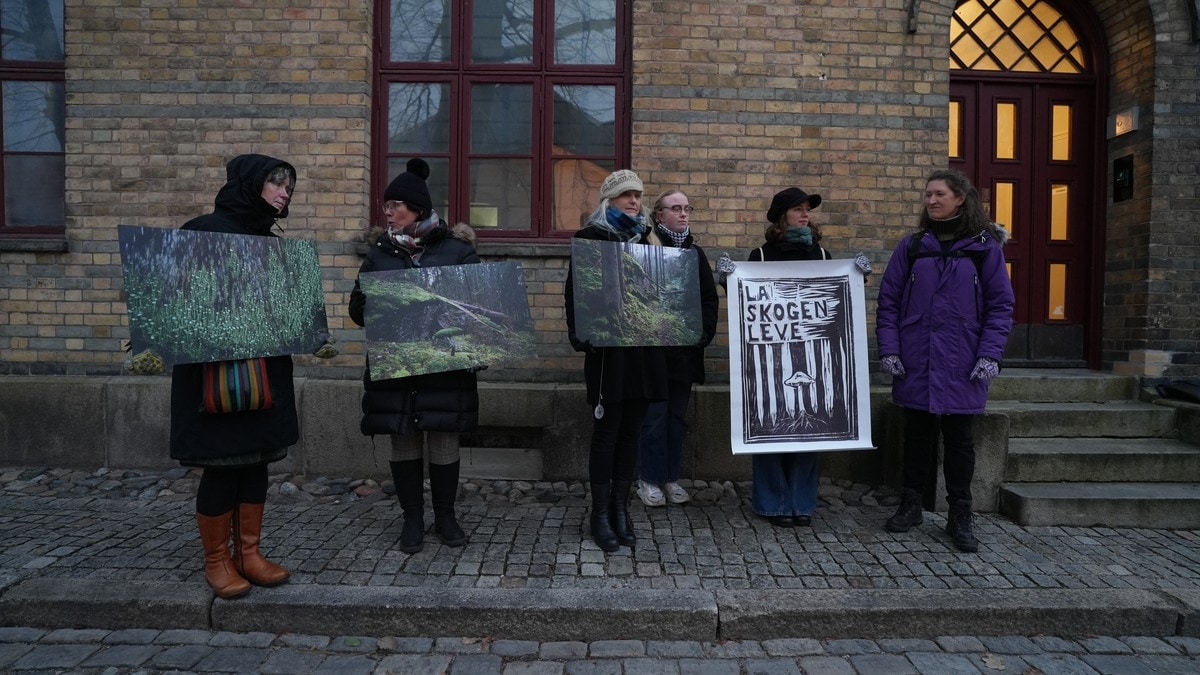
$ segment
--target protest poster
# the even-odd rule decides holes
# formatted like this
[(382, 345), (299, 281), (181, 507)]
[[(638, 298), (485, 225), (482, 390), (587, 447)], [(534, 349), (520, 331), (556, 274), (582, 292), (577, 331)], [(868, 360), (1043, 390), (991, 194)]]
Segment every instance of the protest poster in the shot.
[(596, 347), (671, 346), (690, 346), (699, 343), (702, 333), (699, 286), (699, 260), (695, 250), (651, 245), (580, 239), (572, 239), (572, 277), (576, 336)]
[(124, 225), (118, 225), (118, 237), (133, 353), (154, 352), (168, 366), (178, 363), (196, 363), (315, 352), (329, 336), (316, 242), (294, 239)]
[(866, 329), (864, 279), (851, 260), (822, 261), (740, 262), (727, 280), (730, 347), (731, 444), (735, 454), (867, 449), (872, 447)]
[(364, 313), (369, 371), (372, 380), (386, 380), (424, 374), (490, 366), (536, 355), (536, 344), (521, 265), (514, 262), (501, 262), (427, 267), (363, 273), (359, 278), (360, 287), (367, 299)]

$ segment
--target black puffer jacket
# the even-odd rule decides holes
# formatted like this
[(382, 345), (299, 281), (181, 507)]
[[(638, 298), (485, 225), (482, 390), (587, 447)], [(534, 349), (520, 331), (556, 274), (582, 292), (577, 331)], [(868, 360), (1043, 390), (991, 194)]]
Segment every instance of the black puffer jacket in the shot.
[[(584, 374), (587, 387), (587, 399), (590, 405), (598, 404), (602, 393), (604, 403), (616, 404), (626, 399), (665, 400), (667, 396), (667, 361), (664, 347), (614, 347), (594, 348), (585, 355)], [(583, 345), (577, 337), (573, 291), (573, 270), (569, 267), (564, 292), (569, 341), (578, 351)], [(605, 241), (624, 241), (614, 232), (604, 227), (590, 225), (575, 233), (574, 238)], [(653, 244), (653, 240), (644, 234), (632, 243)]]
[[(360, 427), (364, 435), (387, 434), (408, 434), (424, 431), (460, 432), (473, 430), (477, 426), (479, 405), (476, 374), (468, 370), (434, 373), (390, 380), (371, 381), (368, 367), (364, 373), (363, 416)], [(425, 248), (416, 264), (405, 250), (398, 248), (386, 232), (377, 237), (358, 273), (474, 263), (481, 262), (474, 248), (475, 236), (470, 226), (462, 223), (449, 227), (442, 221), (435, 230), (421, 240)], [(367, 299), (357, 280), (349, 304), (349, 316), (360, 326), (365, 325), (364, 312)]]
[[(172, 370), (170, 456), (183, 464), (195, 466), (218, 465), (228, 466), (230, 458), (244, 459), (244, 464), (256, 464), (266, 460), (281, 458), (280, 449), (295, 444), (300, 437), (295, 401), (292, 360), (290, 356), (274, 356), (266, 359), (274, 407), (267, 410), (225, 414), (201, 413), (202, 385), (202, 364), (178, 364)], [(236, 157), (227, 164), (227, 182), (216, 195), (214, 213), (195, 218), (184, 224), (182, 229), (223, 233), (275, 237), (271, 230), (277, 218), (287, 217), (287, 208), (279, 213), (260, 196), (267, 177), (277, 167), (286, 166), (295, 172), (291, 165), (281, 160), (262, 155), (249, 154)]]

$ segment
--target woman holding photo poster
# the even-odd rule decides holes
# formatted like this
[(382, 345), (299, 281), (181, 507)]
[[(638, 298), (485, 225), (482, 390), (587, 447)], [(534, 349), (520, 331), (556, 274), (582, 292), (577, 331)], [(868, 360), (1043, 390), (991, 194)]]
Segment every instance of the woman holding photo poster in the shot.
[[(364, 435), (387, 434), (391, 436), (391, 471), (404, 520), (399, 543), (400, 551), (413, 554), (422, 550), (426, 530), (424, 518), (423, 471), (427, 454), (435, 531), (446, 546), (464, 546), (467, 536), (456, 520), (455, 507), (459, 485), (460, 461), (459, 433), (476, 429), (478, 418), (477, 368), (443, 372), (372, 382), (369, 366), (364, 373), (361, 431)], [(406, 171), (396, 176), (385, 190), (382, 208), (387, 229), (377, 236), (358, 273), (478, 263), (473, 229), (463, 222), (449, 227), (434, 210), (426, 180), (430, 174), (429, 164), (418, 157), (408, 160)], [(362, 327), (367, 300), (357, 279), (349, 303), (350, 318)]]
[[(572, 265), (568, 270), (564, 293), (569, 339), (574, 350), (585, 354), (584, 372), (588, 401), (594, 417), (589, 457), (589, 479), (592, 495), (590, 522), (593, 541), (605, 552), (614, 552), (621, 546), (635, 546), (635, 537), (628, 513), (628, 501), (636, 467), (639, 436), (649, 401), (665, 400), (667, 392), (667, 367), (662, 347), (595, 347), (577, 336)], [(611, 173), (601, 184), (599, 204), (588, 217), (585, 226), (574, 234), (575, 238), (601, 241), (652, 244), (647, 212), (642, 203), (643, 183), (634, 171), (623, 169)]]
[[(817, 505), (818, 495), (818, 464), (816, 454), (811, 452), (791, 452), (787, 453), (759, 453), (752, 455), (752, 510), (777, 527), (809, 526)], [(819, 244), (821, 237), (819, 230), (810, 220), (810, 212), (822, 203), (821, 195), (808, 193), (797, 187), (789, 187), (775, 194), (766, 215), (768, 223), (765, 230), (765, 243), (750, 252), (749, 262), (804, 261), (828, 260), (832, 257)], [(724, 285), (726, 275), (736, 269), (727, 256), (722, 256), (717, 265), (720, 282)]]
[[(184, 466), (204, 468), (196, 494), (196, 517), (204, 554), (205, 580), (219, 597), (232, 598), (247, 594), (252, 585), (275, 586), (289, 579), (289, 570), (264, 558), (259, 550), (268, 482), (268, 464), (286, 457), (288, 448), (300, 439), (290, 355), (263, 358), (271, 405), (260, 409), (216, 413), (207, 411), (203, 393), (207, 363), (176, 364), (172, 369), (170, 455)], [(180, 229), (230, 234), (275, 237), (272, 229), (278, 219), (286, 218), (297, 179), (295, 167), (284, 161), (255, 153), (235, 157), (226, 166), (227, 180), (216, 196), (214, 212), (187, 221)]]

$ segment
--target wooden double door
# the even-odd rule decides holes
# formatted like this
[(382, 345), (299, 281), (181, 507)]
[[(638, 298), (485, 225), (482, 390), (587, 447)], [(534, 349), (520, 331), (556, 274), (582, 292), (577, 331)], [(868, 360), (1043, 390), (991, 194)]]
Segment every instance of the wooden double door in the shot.
[(1016, 298), (1013, 329), (1005, 358), (1006, 366), (1082, 367), (1094, 363), (1100, 306), (1098, 293), (1100, 225), (1097, 211), (1096, 94), (1094, 85), (1031, 80), (1014, 82), (1011, 78), (982, 79), (972, 72), (951, 79), (949, 166), (964, 172), (979, 189), (993, 219), (1011, 233), (1004, 251)]

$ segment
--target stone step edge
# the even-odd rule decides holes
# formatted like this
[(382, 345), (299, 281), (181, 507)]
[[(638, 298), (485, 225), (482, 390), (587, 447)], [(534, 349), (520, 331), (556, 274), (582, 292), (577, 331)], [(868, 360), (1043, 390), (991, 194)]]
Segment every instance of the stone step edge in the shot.
[(351, 587), (295, 583), (272, 589), (253, 589), (249, 595), (235, 600), (216, 600), (206, 586), (192, 583), (33, 577), (0, 584), (0, 625), (54, 628), (142, 628), (351, 635), (492, 637), (543, 641), (780, 639), (792, 637), (831, 638), (933, 638), (946, 635), (1200, 635), (1200, 589), (828, 589), (824, 590), (548, 589), (479, 589), (404, 587)]

